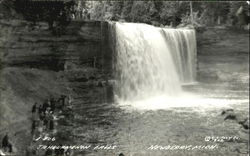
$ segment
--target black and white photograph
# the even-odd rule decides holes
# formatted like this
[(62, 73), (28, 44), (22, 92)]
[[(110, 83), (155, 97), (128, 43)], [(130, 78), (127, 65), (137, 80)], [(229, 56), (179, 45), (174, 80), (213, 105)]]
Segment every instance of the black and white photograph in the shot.
[(0, 0), (0, 156), (249, 156), (249, 14), (250, 1), (221, 1), (217, 0), (199, 1), (134, 0)]

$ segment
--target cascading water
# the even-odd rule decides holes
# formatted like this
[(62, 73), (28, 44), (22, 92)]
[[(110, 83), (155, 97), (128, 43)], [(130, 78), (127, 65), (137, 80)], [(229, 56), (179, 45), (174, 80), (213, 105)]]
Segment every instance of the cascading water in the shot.
[(165, 42), (168, 46), (168, 50), (172, 55), (178, 74), (179, 78), (182, 83), (190, 83), (194, 81), (196, 77), (196, 40), (195, 31), (191, 29), (165, 29), (162, 29), (164, 32), (166, 42)]
[(118, 102), (123, 101), (129, 101), (129, 102), (152, 98), (159, 96), (172, 97), (178, 96), (182, 93), (181, 84), (191, 82), (195, 80), (195, 68), (196, 46), (195, 31), (190, 29), (177, 29), (159, 28), (145, 24), (125, 23), (116, 23), (112, 26), (112, 30), (115, 31), (113, 38), (115, 38), (114, 46), (115, 55), (114, 61), (115, 59), (114, 67), (117, 83), (116, 83), (114, 92), (117, 97)]

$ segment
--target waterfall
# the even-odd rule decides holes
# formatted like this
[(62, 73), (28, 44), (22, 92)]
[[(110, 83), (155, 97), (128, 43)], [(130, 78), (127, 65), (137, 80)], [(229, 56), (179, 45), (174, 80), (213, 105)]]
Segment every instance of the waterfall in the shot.
[(195, 31), (191, 29), (168, 29), (164, 28), (166, 29), (162, 29), (164, 33), (166, 42), (167, 46), (168, 45), (170, 53), (172, 54), (173, 60), (174, 61), (179, 78), (182, 83), (190, 83), (194, 81), (195, 81), (196, 75), (196, 42)]
[(114, 88), (114, 92), (119, 101), (131, 101), (154, 97), (156, 96), (163, 95), (169, 97), (174, 97), (179, 95), (182, 93), (181, 84), (191, 82), (195, 80), (196, 66), (195, 60), (196, 56), (196, 44), (195, 31), (190, 29), (179, 29), (159, 28), (145, 24), (127, 23), (114, 23), (111, 27), (112, 31), (114, 56), (114, 71), (117, 82)]

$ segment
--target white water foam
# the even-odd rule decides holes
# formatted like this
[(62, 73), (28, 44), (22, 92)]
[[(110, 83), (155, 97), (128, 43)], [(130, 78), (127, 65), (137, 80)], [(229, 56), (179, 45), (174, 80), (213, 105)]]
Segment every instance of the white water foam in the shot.
[(193, 95), (188, 94), (182, 91), (181, 85), (186, 84), (191, 84), (195, 82), (196, 74), (196, 43), (195, 30), (191, 29), (178, 29), (160, 28), (145, 24), (127, 23), (116, 23), (112, 27), (115, 31), (115, 47), (115, 58), (114, 69), (117, 82), (114, 89), (116, 100), (119, 104), (125, 106), (129, 105), (139, 109), (148, 109), (152, 110), (159, 109), (165, 109), (179, 107), (227, 107), (230, 102), (237, 102), (233, 101), (228, 102), (228, 100), (203, 98)]

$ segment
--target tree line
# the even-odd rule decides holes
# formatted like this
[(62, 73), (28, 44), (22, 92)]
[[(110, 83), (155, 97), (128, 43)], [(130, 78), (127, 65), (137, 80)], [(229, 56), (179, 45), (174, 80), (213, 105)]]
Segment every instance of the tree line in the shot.
[(164, 26), (168, 25), (175, 26), (189, 24), (193, 24), (206, 26), (215, 25), (245, 25), (249, 23), (249, 7), (246, 1), (236, 2), (229, 1), (219, 2), (206, 2), (168, 1), (121, 1), (101, 0), (97, 1), (75, 0), (61, 0), (57, 1), (51, 0), (1, 0), (1, 3), (9, 7), (13, 8), (16, 12), (20, 14), (27, 20), (35, 22), (38, 21), (47, 21), (51, 29), (55, 25), (61, 26), (66, 25), (72, 20), (111, 20), (116, 21), (137, 22), (150, 24), (158, 26)]
[(197, 2), (175, 1), (86, 1), (78, 0), (76, 9), (78, 12), (82, 10), (90, 14), (90, 18), (93, 20), (109, 20), (133, 22), (139, 22), (157, 25), (171, 25), (176, 26), (180, 24), (190, 24), (193, 22), (203, 25), (220, 25), (224, 24), (233, 25), (243, 25), (249, 23), (249, 11), (248, 13), (249, 5), (245, 2)]

